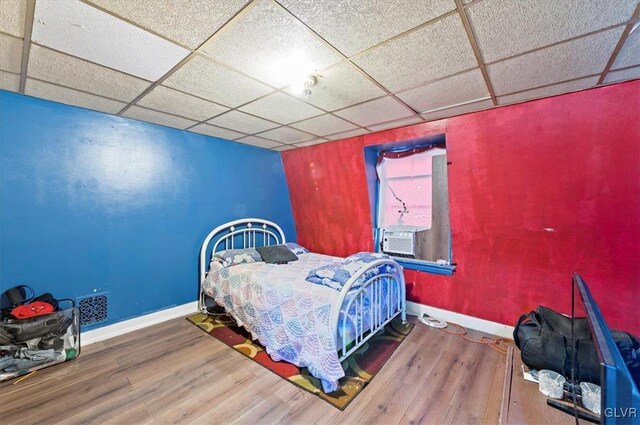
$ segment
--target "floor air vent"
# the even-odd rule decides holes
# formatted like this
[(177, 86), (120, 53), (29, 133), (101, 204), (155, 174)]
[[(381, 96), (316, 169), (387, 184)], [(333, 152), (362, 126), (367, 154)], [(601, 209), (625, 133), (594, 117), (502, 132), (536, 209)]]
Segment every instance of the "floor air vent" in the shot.
[(80, 316), (80, 325), (89, 325), (107, 321), (108, 303), (107, 293), (103, 293), (84, 297), (77, 299)]

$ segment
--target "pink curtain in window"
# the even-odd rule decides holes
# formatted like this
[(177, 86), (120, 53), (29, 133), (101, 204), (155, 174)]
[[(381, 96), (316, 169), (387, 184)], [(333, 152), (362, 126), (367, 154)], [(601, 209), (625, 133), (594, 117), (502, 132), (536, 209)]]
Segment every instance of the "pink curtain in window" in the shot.
[(445, 154), (445, 150), (441, 148), (432, 148), (408, 153), (386, 153), (380, 157), (377, 167), (378, 176), (380, 180), (379, 219), (380, 227), (411, 226), (430, 229), (432, 222), (432, 156)]

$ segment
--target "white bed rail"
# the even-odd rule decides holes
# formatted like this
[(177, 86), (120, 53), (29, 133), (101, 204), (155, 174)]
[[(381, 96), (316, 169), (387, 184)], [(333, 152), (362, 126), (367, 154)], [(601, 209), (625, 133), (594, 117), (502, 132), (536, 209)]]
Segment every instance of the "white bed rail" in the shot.
[(216, 238), (211, 253), (229, 249), (235, 249), (254, 248), (261, 246), (277, 245), (287, 243), (283, 230), (274, 222), (256, 218), (247, 218), (233, 221), (224, 224), (217, 227), (208, 234), (201, 247), (199, 261), (199, 282), (200, 286), (198, 310), (205, 312), (203, 283), (206, 277), (208, 261), (207, 260), (209, 244)]
[[(335, 339), (340, 361), (345, 359), (392, 320), (399, 315), (402, 321), (406, 322), (406, 289), (402, 267), (395, 261), (388, 259), (380, 259), (365, 265), (348, 280), (342, 288), (338, 299), (331, 312), (331, 321), (335, 334)], [(347, 331), (347, 320), (352, 320), (354, 328), (353, 339), (349, 339)], [(371, 269), (378, 269), (379, 273), (374, 274), (363, 282), (364, 277)], [(368, 297), (369, 304), (368, 313), (364, 307), (364, 304)], [(353, 307), (355, 315), (351, 316), (347, 314)], [(344, 331), (340, 334), (339, 329)]]

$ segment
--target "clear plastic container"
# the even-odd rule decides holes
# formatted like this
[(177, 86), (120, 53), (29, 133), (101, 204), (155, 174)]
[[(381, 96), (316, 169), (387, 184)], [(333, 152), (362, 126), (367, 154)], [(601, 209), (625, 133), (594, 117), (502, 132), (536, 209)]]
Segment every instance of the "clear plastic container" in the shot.
[(585, 408), (597, 415), (600, 415), (601, 409), (601, 387), (595, 384), (586, 382), (581, 382), (580, 384), (582, 399), (582, 403)]
[(550, 370), (540, 370), (538, 374), (539, 386), (539, 391), (543, 393), (546, 396), (555, 399), (562, 399), (564, 394), (564, 385), (566, 381), (564, 377), (558, 373)]

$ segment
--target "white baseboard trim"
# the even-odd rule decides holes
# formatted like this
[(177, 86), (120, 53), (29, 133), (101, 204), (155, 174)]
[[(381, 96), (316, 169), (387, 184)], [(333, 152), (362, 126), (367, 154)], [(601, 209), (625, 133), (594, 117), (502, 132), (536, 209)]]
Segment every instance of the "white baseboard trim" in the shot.
[(81, 345), (84, 346), (118, 336), (130, 332), (137, 330), (173, 319), (197, 312), (197, 300), (189, 303), (166, 309), (145, 315), (81, 333)]
[(425, 313), (435, 318), (458, 324), (470, 329), (480, 331), (500, 337), (512, 339), (514, 327), (482, 319), (442, 309), (407, 301), (407, 314), (419, 316)]

